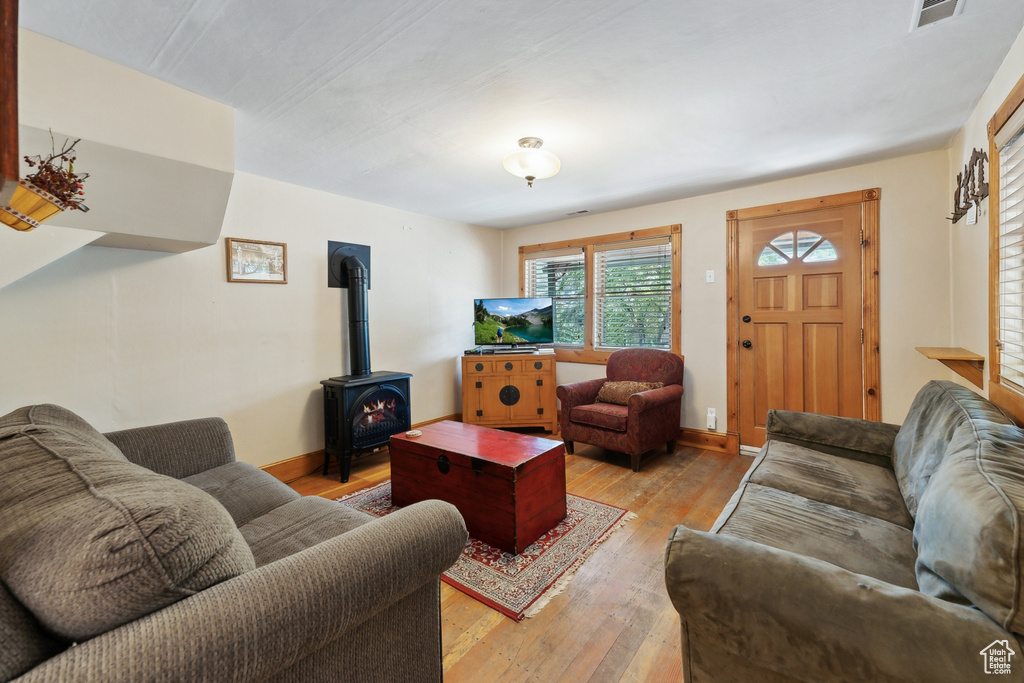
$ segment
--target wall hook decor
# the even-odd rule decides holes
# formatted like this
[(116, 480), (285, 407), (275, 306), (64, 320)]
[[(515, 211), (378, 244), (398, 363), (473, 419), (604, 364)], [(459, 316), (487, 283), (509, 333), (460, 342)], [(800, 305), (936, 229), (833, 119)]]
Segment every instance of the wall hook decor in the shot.
[(976, 148), (972, 152), (971, 156), (963, 171), (957, 175), (957, 183), (954, 193), (954, 208), (952, 216), (946, 219), (956, 223), (971, 210), (972, 206), (980, 208), (980, 201), (989, 195), (989, 186), (986, 180), (984, 163), (988, 161), (988, 155), (981, 149)]

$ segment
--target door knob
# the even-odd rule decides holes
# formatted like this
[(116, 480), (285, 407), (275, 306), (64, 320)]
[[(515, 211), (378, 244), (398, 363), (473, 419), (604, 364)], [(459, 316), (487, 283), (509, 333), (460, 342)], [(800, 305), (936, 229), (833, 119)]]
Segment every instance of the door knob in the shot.
[(742, 318), (742, 322), (747, 323), (751, 322), (751, 317), (748, 315), (744, 315)]
[(748, 349), (752, 347), (752, 342), (749, 340), (745, 340), (741, 343), (743, 347)]

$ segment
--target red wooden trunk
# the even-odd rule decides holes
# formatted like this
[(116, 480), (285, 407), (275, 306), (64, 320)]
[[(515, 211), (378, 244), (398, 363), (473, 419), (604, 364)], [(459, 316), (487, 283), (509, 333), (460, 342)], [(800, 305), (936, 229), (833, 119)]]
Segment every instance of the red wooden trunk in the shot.
[(420, 437), (411, 437), (401, 434), (390, 437), (390, 449), (393, 504), (405, 506), (427, 499), (440, 499), (455, 505), (464, 517), (470, 536), (516, 555), (564, 519), (566, 512), (565, 458), (563, 444), (552, 440), (449, 421), (444, 421), (424, 426)]

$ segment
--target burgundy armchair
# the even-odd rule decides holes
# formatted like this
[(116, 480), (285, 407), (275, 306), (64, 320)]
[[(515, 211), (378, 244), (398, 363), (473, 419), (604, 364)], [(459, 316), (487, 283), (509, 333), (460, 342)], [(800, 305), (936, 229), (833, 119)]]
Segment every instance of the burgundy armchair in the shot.
[[(666, 444), (669, 453), (673, 453), (680, 428), (683, 369), (683, 358), (670, 352), (656, 349), (630, 348), (613, 352), (608, 359), (605, 378), (558, 386), (556, 392), (561, 404), (560, 424), (561, 434), (567, 453), (573, 453), (574, 442), (578, 441), (629, 454), (633, 471), (639, 471), (641, 456), (659, 444)], [(629, 395), (626, 406), (595, 401), (601, 388), (608, 381), (661, 382), (665, 386)]]

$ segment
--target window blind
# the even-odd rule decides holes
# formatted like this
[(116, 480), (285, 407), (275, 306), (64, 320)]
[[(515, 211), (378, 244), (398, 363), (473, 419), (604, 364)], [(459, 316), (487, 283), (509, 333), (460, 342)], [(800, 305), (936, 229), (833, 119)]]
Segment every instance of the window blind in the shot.
[(1011, 383), (1019, 390), (1024, 390), (1024, 128), (1019, 121), (1012, 121), (1012, 137), (999, 148), (999, 188), (998, 323), (999, 371), (1000, 381)]
[(667, 237), (601, 245), (595, 248), (594, 261), (595, 321), (595, 346), (607, 348), (630, 347), (651, 347), (668, 349), (671, 345), (672, 252), (670, 239)]
[(552, 297), (553, 303), (554, 344), (582, 347), (585, 337), (585, 265), (583, 248), (535, 253), (524, 260), (524, 288), (526, 297)]

